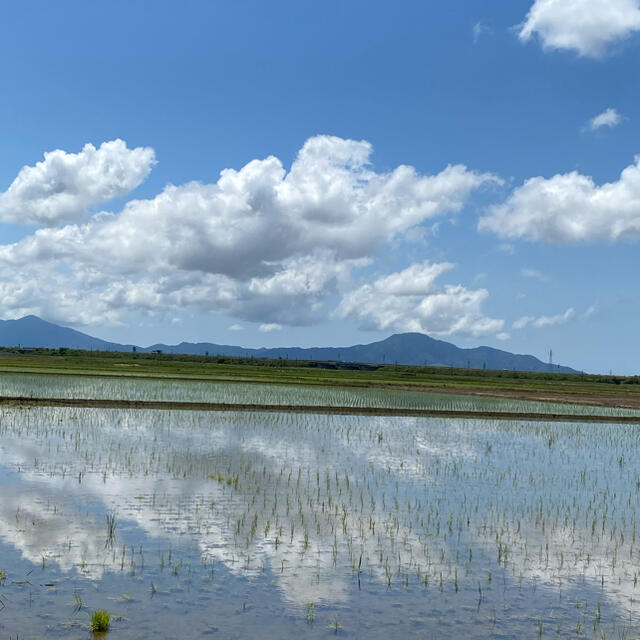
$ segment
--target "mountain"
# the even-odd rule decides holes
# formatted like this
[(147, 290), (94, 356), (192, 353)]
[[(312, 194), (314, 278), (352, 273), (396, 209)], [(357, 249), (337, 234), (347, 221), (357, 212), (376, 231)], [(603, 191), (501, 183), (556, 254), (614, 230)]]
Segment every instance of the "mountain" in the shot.
[(43, 320), (32, 314), (16, 320), (0, 321), (0, 345), (11, 347), (37, 347), (54, 348), (65, 347), (73, 349), (115, 351), (132, 351), (132, 345), (123, 345), (102, 340), (72, 329), (60, 326)]
[[(160, 351), (164, 353), (265, 358), (278, 358), (306, 360), (359, 362), (463, 367), (528, 371), (549, 371), (550, 365), (530, 355), (520, 355), (485, 346), (467, 349), (418, 333), (406, 333), (393, 335), (381, 341), (368, 344), (346, 347), (282, 348), (264, 348), (256, 349), (210, 343), (193, 343), (183, 342), (177, 345), (156, 344), (145, 348), (135, 347), (140, 352)], [(59, 326), (32, 315), (16, 320), (0, 321), (0, 345), (9, 346), (58, 348), (63, 347), (77, 349), (132, 352), (134, 346), (108, 342), (69, 328)], [(572, 368), (554, 365), (553, 372), (578, 373)]]
[[(279, 348), (266, 348), (254, 349), (208, 343), (189, 343), (183, 342), (177, 345), (156, 344), (141, 351), (161, 350), (166, 353), (201, 354), (264, 358), (279, 358), (305, 360), (361, 362), (379, 363), (463, 367), (528, 371), (549, 371), (550, 365), (530, 355), (520, 355), (485, 346), (468, 349), (460, 348), (451, 343), (435, 339), (421, 333), (405, 333), (393, 335), (381, 341), (368, 344), (347, 347)], [(569, 367), (554, 365), (553, 372), (578, 373)]]

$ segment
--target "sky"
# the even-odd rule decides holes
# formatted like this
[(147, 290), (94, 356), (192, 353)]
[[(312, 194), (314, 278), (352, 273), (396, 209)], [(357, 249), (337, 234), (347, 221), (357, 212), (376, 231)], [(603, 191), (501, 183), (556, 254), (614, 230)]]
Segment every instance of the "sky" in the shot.
[(340, 346), (372, 342), (400, 332), (415, 331), (465, 347), (487, 345), (548, 360), (589, 372), (640, 373), (638, 246), (640, 234), (640, 0), (450, 0), (443, 2), (356, 0), (291, 0), (58, 2), (3, 2), (0, 28), (0, 319), (33, 314), (105, 339), (143, 345), (197, 340), (246, 346)]

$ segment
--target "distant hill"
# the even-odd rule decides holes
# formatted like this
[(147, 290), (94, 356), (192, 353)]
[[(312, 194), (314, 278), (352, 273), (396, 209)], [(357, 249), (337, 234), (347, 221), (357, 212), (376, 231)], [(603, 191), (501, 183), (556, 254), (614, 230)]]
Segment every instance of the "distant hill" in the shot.
[[(345, 347), (317, 347), (309, 348), (289, 347), (252, 349), (235, 346), (206, 343), (191, 343), (183, 342), (177, 345), (156, 344), (141, 351), (161, 350), (166, 353), (201, 354), (265, 358), (283, 358), (305, 360), (337, 360), (355, 362), (463, 367), (528, 371), (549, 371), (549, 364), (529, 355), (521, 355), (485, 346), (468, 349), (460, 348), (451, 343), (434, 339), (421, 333), (404, 333), (393, 335), (381, 341), (368, 344)], [(578, 373), (573, 368), (554, 365), (553, 372)]]
[[(307, 360), (362, 362), (376, 363), (463, 367), (528, 371), (549, 371), (549, 365), (530, 355), (520, 355), (485, 346), (468, 349), (459, 348), (453, 344), (418, 333), (394, 334), (384, 340), (368, 344), (345, 347), (283, 348), (263, 348), (257, 349), (211, 343), (193, 343), (183, 342), (177, 345), (155, 344), (146, 348), (136, 347), (139, 352), (150, 352), (159, 350), (165, 353), (266, 358), (279, 358)], [(126, 345), (104, 341), (75, 330), (50, 323), (32, 315), (16, 320), (0, 321), (0, 345), (9, 346), (85, 349), (111, 351), (132, 351), (134, 345)], [(572, 368), (554, 365), (553, 372), (578, 373)]]
[(36, 316), (30, 315), (16, 320), (0, 321), (0, 345), (10, 347), (37, 347), (54, 348), (65, 347), (73, 349), (91, 350), (132, 351), (132, 345), (124, 345), (108, 342), (69, 328), (60, 326), (43, 320)]

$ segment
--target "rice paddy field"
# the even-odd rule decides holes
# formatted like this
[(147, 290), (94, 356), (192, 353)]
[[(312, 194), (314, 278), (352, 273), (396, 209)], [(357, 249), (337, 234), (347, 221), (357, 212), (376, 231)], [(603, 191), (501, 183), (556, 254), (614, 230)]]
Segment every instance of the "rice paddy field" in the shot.
[(640, 410), (620, 407), (607, 407), (459, 394), (449, 394), (407, 390), (310, 385), (224, 382), (187, 380), (168, 380), (139, 377), (118, 377), (12, 373), (0, 375), (0, 396), (8, 397), (92, 399), (146, 401), (272, 405), (277, 406), (288, 405), (342, 407), (350, 408), (415, 409), (455, 411), (510, 412), (537, 414), (554, 414), (640, 417)]
[[(637, 638), (640, 634), (640, 533), (637, 529), (640, 491), (639, 424), (456, 419), (235, 411), (223, 412), (0, 406), (0, 638), (89, 638), (97, 620), (107, 618), (108, 638), (389, 638)], [(113, 379), (12, 374), (0, 377), (0, 395), (148, 399), (250, 403), (396, 406), (503, 407), (522, 412), (522, 401), (381, 390)], [(532, 403), (539, 412), (557, 412), (556, 404)], [(563, 404), (569, 416), (590, 409)]]

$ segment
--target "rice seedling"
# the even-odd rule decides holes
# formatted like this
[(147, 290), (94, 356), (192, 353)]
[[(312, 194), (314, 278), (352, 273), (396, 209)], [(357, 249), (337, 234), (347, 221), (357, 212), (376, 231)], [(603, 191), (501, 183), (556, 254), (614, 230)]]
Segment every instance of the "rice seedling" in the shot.
[(106, 514), (107, 533), (105, 543), (105, 549), (112, 549), (116, 541), (116, 524), (117, 526), (116, 516), (115, 512), (111, 512)]
[(108, 611), (99, 609), (92, 612), (90, 620), (90, 630), (95, 633), (98, 632), (98, 633), (107, 632), (110, 627), (110, 615)]
[(342, 626), (340, 623), (336, 614), (334, 614), (332, 619), (330, 623), (327, 624), (327, 628), (331, 630), (337, 635), (338, 631), (342, 630)]
[(305, 605), (305, 616), (307, 623), (312, 624), (315, 619), (315, 603), (311, 602), (307, 602)]
[(74, 590), (73, 597), (73, 615), (75, 615), (81, 611), (85, 606), (82, 598), (80, 593), (76, 590)]

